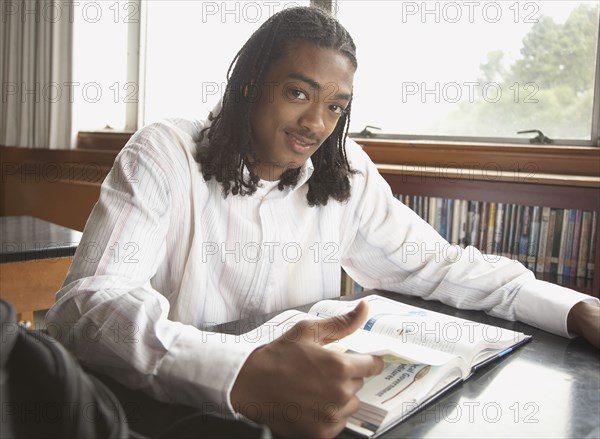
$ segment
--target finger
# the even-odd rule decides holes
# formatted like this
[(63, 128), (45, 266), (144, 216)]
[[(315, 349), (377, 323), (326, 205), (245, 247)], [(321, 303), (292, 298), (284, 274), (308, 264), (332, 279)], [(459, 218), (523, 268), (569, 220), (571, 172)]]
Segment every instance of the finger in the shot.
[(358, 397), (354, 396), (345, 403), (341, 405), (335, 405), (331, 404), (326, 406), (326, 410), (323, 410), (320, 414), (325, 422), (342, 422), (344, 425), (347, 421), (347, 419), (358, 411), (360, 407), (360, 401)]
[(362, 378), (352, 378), (350, 382), (353, 390), (354, 395), (355, 394), (364, 387), (364, 378), (360, 377)]
[(359, 397), (355, 396), (349, 400), (344, 406), (340, 408), (339, 414), (340, 418), (345, 419), (346, 419), (354, 414), (359, 410), (360, 406), (360, 402)]
[(349, 370), (351, 378), (363, 378), (380, 374), (383, 370), (384, 366), (384, 362), (380, 357), (362, 354), (342, 354), (350, 357), (349, 362), (350, 367)]
[(345, 314), (329, 318), (315, 322), (317, 331), (315, 332), (316, 339), (315, 341), (321, 344), (327, 344), (340, 339), (352, 333), (361, 327), (368, 315), (368, 304), (364, 301), (360, 301), (358, 305), (351, 311)]

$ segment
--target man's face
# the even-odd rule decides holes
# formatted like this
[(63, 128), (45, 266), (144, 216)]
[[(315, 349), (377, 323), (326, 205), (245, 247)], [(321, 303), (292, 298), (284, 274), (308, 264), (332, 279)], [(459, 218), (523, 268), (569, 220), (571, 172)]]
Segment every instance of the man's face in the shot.
[(290, 45), (286, 55), (274, 62), (268, 67), (263, 82), (255, 91), (260, 92), (251, 114), (252, 136), (255, 150), (261, 162), (257, 169), (259, 176), (265, 180), (277, 180), (286, 169), (302, 166), (331, 134), (350, 101), (355, 68), (346, 56), (335, 50), (320, 48), (307, 43), (296, 43)]

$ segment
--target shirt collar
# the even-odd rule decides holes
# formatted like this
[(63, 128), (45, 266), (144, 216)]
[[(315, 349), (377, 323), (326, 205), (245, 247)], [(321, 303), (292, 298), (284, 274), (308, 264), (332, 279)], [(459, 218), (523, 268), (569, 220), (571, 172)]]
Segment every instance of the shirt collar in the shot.
[[(306, 162), (302, 166), (300, 169), (300, 174), (297, 182), (294, 187), (286, 187), (283, 191), (284, 197), (294, 192), (304, 185), (309, 179), (312, 175), (314, 171), (314, 166), (311, 159), (309, 157)], [(250, 172), (248, 168), (243, 164), (243, 175), (245, 179), (250, 178)]]
[(307, 160), (301, 168), (300, 173), (297, 184), (294, 188), (294, 190), (300, 187), (307, 182), (312, 175), (314, 171), (314, 166), (312, 161), (310, 157)]

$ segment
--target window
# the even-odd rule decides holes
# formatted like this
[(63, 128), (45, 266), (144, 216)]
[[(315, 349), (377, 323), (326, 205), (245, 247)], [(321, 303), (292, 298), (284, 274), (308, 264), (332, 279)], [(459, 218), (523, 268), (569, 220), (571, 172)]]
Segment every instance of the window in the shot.
[(382, 133), (423, 137), (440, 136), (464, 138), (469, 137), (527, 141), (536, 134), (518, 135), (517, 131), (539, 129), (548, 137), (568, 143), (592, 144), (592, 127), (598, 36), (598, 1), (513, 1), (509, 2), (477, 1), (453, 2), (369, 1), (341, 0), (337, 2), (337, 17), (351, 33), (357, 45), (359, 68), (355, 77), (355, 97), (353, 102), (351, 131), (358, 132), (368, 125), (380, 126)]
[(144, 124), (167, 117), (205, 118), (225, 91), (227, 69), (237, 52), (255, 30), (272, 15), (287, 7), (310, 4), (306, 1), (239, 1), (225, 2), (203, 1), (147, 1), (146, 46)]
[[(517, 131), (537, 129), (560, 144), (600, 145), (600, 84), (593, 84), (600, 68), (597, 64), (600, 1), (481, 1), (311, 0), (322, 5), (333, 4), (332, 10), (352, 35), (357, 45), (359, 66), (355, 79), (351, 131), (357, 133), (367, 125), (381, 127), (381, 137), (526, 143), (536, 134), (517, 134)], [(308, 5), (310, 1), (211, 1), (122, 0), (110, 2), (77, 2), (75, 30), (75, 81), (81, 84), (75, 90), (74, 129), (137, 127), (165, 117), (204, 118), (224, 92), (227, 70), (236, 52), (256, 28), (274, 13), (291, 6)], [(133, 36), (136, 32), (141, 35), (141, 44)]]
[[(127, 54), (128, 28), (131, 22), (139, 21), (139, 11), (135, 9), (136, 3), (121, 0), (108, 2), (85, 1), (71, 3), (74, 28), (73, 54), (74, 58), (72, 94), (73, 104), (73, 127), (74, 131), (104, 128), (106, 126), (121, 130), (125, 128), (126, 103), (137, 101), (137, 83), (127, 83)], [(68, 13), (65, 7), (64, 14)]]

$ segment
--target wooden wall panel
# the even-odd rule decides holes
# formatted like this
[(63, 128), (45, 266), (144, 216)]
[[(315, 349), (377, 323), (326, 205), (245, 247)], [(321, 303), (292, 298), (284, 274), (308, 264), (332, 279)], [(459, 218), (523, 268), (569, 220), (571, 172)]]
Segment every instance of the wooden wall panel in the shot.
[(99, 196), (101, 184), (112, 165), (118, 152), (67, 150), (52, 150), (10, 147), (0, 147), (1, 186), (0, 203), (0, 215), (30, 215), (77, 230), (82, 231), (89, 215)]
[(1, 275), (0, 280), (0, 297), (12, 303), (21, 319), (33, 322), (33, 311), (49, 309), (55, 303), (55, 295), (62, 285), (72, 261), (72, 256), (46, 259), (5, 263), (0, 264)]

